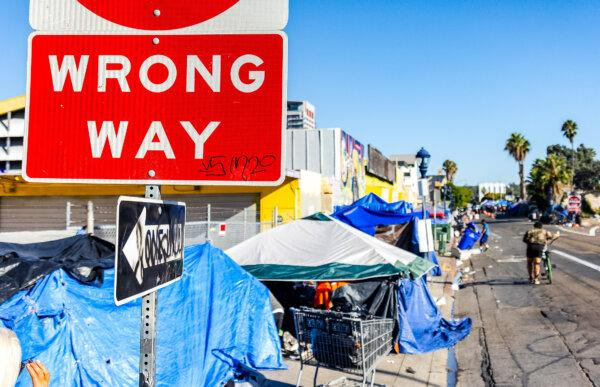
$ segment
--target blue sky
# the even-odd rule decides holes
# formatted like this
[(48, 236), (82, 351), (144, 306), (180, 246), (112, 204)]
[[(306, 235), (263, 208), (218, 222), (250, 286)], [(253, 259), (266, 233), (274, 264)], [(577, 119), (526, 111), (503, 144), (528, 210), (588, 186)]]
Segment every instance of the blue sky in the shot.
[[(533, 143), (529, 162), (543, 154), (548, 144), (566, 141), (560, 135), (560, 125), (570, 117), (578, 122), (581, 130), (577, 140), (600, 150), (600, 21), (600, 4), (596, 1), (520, 0), (485, 1), (318, 0), (290, 0), (290, 21), (286, 30), (289, 37), (289, 99), (306, 99), (316, 105), (318, 126), (323, 127), (341, 127), (364, 143), (370, 143), (385, 153), (414, 153), (423, 145), (433, 154), (432, 167), (437, 169), (446, 157), (455, 160), (459, 166), (458, 183), (471, 183), (500, 180), (509, 182), (517, 180), (517, 166), (503, 150), (503, 143), (512, 131), (521, 131)], [(4, 52), (0, 61), (0, 99), (24, 93), (25, 87), (28, 2), (24, 0), (10, 0), (0, 4), (0, 45)]]

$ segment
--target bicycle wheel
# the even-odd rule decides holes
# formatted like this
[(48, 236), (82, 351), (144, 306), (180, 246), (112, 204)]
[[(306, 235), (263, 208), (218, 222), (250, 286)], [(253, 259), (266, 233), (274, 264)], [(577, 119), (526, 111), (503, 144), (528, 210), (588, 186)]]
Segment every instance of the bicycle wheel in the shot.
[(552, 284), (553, 276), (553, 270), (552, 263), (549, 256), (547, 256), (545, 260), (545, 267), (547, 275), (548, 284)]

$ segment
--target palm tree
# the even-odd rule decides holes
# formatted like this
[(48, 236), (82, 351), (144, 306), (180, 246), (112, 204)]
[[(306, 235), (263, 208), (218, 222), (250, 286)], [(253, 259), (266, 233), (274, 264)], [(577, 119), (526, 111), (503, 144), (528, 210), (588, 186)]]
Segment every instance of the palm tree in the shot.
[(450, 160), (445, 160), (443, 164), (443, 169), (445, 172), (447, 181), (450, 183), (453, 183), (454, 178), (458, 170), (457, 164), (454, 161)]
[(563, 194), (563, 187), (571, 181), (572, 177), (572, 171), (569, 170), (567, 161), (565, 158), (555, 154), (551, 154), (539, 164), (537, 174), (543, 185), (552, 189), (552, 199), (557, 205), (561, 201)]
[(526, 157), (530, 150), (530, 143), (522, 134), (518, 133), (512, 133), (508, 140), (506, 141), (505, 150), (518, 162), (519, 166), (520, 190), (520, 195), (521, 199), (526, 199), (525, 185), (524, 162)]
[[(574, 146), (574, 140), (577, 134), (578, 128), (577, 123), (569, 119), (564, 122), (561, 129), (563, 136), (567, 138), (571, 144), (572, 152), (572, 174), (574, 177), (575, 171), (576, 156)], [(573, 184), (572, 177), (571, 182), (571, 186)]]

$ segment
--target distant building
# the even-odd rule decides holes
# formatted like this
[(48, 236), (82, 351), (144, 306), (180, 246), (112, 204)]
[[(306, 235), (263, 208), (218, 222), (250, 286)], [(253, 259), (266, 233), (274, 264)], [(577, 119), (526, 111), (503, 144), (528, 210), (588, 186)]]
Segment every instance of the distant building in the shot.
[(447, 184), (446, 174), (441, 174), (441, 171), (438, 171), (438, 174), (434, 175), (427, 176), (430, 194), (429, 199), (437, 203), (442, 203), (441, 190), (442, 187)]
[(418, 183), (419, 175), (416, 157), (414, 154), (396, 154), (389, 157), (390, 160), (395, 163), (397, 171), (396, 175), (397, 175), (396, 183), (399, 191), (403, 192), (403, 198), (412, 203), (417, 203), (418, 199)]
[(486, 183), (482, 183), (478, 185), (478, 197), (481, 201), (485, 195), (488, 194), (501, 195), (503, 198), (507, 192), (507, 184), (500, 182), (490, 182)]
[(21, 173), (23, 156), (24, 126), (25, 98), (26, 97), (23, 96), (0, 101), (0, 174), (18, 175)]
[(315, 107), (307, 101), (287, 101), (287, 129), (316, 129)]
[(331, 194), (326, 198), (327, 204), (321, 207), (324, 212), (331, 212), (336, 205), (348, 205), (362, 197), (367, 193), (366, 168), (368, 160), (367, 147), (340, 128), (320, 128), (315, 130), (305, 129), (292, 129), (287, 131), (286, 152), (286, 170), (302, 170), (320, 173), (324, 179), (324, 186), (330, 187)]

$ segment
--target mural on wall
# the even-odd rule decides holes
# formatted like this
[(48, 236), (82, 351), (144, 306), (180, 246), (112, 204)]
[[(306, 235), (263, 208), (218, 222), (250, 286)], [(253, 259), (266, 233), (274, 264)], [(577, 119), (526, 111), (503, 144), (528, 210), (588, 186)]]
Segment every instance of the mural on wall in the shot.
[(357, 200), (365, 195), (366, 187), (366, 180), (365, 167), (367, 163), (365, 146), (343, 131), (341, 131), (341, 198), (344, 204), (350, 204)]

